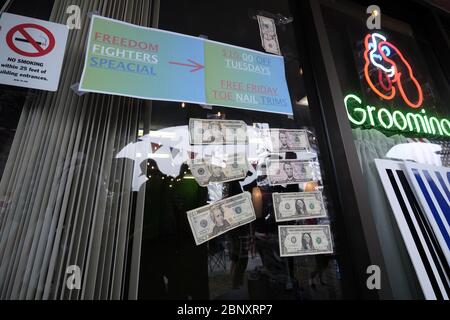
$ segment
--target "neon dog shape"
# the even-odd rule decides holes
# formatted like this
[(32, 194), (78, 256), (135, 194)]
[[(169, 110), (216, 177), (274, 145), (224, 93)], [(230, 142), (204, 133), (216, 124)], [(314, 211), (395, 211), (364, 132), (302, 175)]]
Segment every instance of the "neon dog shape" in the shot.
[[(391, 100), (396, 96), (397, 90), (407, 105), (415, 109), (421, 107), (423, 100), (423, 93), (420, 85), (414, 75), (410, 65), (398, 48), (388, 41), (383, 35), (377, 33), (367, 34), (364, 41), (365, 45), (364, 57), (365, 61), (364, 70), (364, 74), (367, 82), (373, 91), (384, 100)], [(398, 56), (408, 71), (408, 75), (417, 90), (417, 101), (411, 101), (404, 90), (403, 82), (406, 78), (399, 70), (396, 63), (391, 58), (393, 51)], [(370, 63), (378, 69), (378, 81), (379, 85), (382, 90), (379, 90), (370, 77), (369, 72)]]

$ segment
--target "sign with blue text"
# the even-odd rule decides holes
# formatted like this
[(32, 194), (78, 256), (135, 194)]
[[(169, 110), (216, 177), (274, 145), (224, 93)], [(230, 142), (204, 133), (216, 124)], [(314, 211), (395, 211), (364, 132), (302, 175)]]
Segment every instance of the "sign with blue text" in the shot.
[(94, 15), (91, 22), (84, 69), (80, 83), (80, 91), (94, 92), (155, 100), (175, 101), (229, 107), (292, 115), (292, 107), (286, 81), (283, 57), (176, 33), (134, 25), (120, 21)]

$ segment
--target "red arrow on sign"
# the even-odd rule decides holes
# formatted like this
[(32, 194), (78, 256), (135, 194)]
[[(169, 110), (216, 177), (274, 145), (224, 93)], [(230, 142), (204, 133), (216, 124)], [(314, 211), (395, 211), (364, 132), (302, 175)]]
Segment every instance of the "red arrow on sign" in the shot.
[(181, 63), (179, 62), (169, 61), (169, 64), (173, 64), (183, 66), (192, 67), (193, 69), (189, 71), (192, 72), (190, 73), (195, 72), (204, 68), (204, 66), (190, 59), (188, 59), (186, 60), (192, 64)]

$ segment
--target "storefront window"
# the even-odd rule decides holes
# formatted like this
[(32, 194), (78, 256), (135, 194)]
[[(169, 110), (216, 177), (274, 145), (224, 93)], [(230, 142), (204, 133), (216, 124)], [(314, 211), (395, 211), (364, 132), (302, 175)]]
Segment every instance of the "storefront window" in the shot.
[(408, 255), (405, 245), (407, 241), (401, 238), (399, 228), (393, 214), (375, 164), (375, 159), (405, 160), (440, 167), (449, 166), (447, 153), (450, 134), (449, 117), (450, 86), (430, 41), (420, 26), (413, 26), (406, 21), (389, 16), (382, 7), (381, 20), (382, 28), (370, 30), (366, 25), (367, 18), (366, 7), (344, 1), (333, 4), (324, 1), (322, 7), (323, 16), (344, 99), (344, 105), (352, 129), (356, 149), (367, 187), (373, 214), (394, 297), (399, 298), (415, 298), (423, 296), (411, 263), (413, 258)]
[[(263, 128), (286, 129), (286, 133), (280, 133), (280, 142), (290, 130), (303, 129), (308, 132), (308, 140), (312, 148), (309, 152), (291, 152), (269, 155), (269, 159), (301, 159), (307, 161), (320, 161), (320, 153), (317, 149), (315, 129), (311, 121), (307, 97), (302, 78), (302, 54), (297, 50), (293, 26), (289, 21), (292, 16), (286, 1), (264, 6), (259, 3), (246, 3), (246, 7), (237, 10), (230, 4), (209, 3), (176, 5), (167, 1), (162, 3), (159, 28), (196, 36), (200, 35), (212, 40), (261, 51), (261, 43), (256, 16), (258, 12), (279, 14), (277, 33), (281, 50), (285, 58), (286, 75), (294, 113), (292, 117), (281, 115), (212, 106), (204, 107), (189, 103), (153, 102), (151, 121), (151, 132), (176, 133), (176, 141), (180, 135), (188, 135), (187, 126), (190, 119), (243, 120), (250, 135), (247, 156), (251, 170), (243, 180), (221, 183), (211, 183), (204, 189), (193, 179), (192, 167), (187, 166), (189, 154), (182, 150), (175, 164), (168, 160), (148, 160), (147, 173), (149, 179), (146, 183), (148, 197), (145, 210), (140, 287), (140, 298), (282, 299), (337, 299), (342, 297), (341, 280), (337, 255), (333, 254), (286, 258), (280, 257), (278, 226), (292, 223), (276, 223), (272, 194), (321, 190), (327, 200), (327, 175), (321, 172), (321, 181), (303, 183), (299, 185), (270, 186), (265, 165), (266, 157), (257, 141), (258, 132)], [(185, 212), (241, 193), (243, 191), (250, 192), (256, 214), (256, 221), (232, 230), (197, 247), (192, 238), (192, 232), (185, 218)], [(326, 200), (328, 218), (297, 221), (295, 225), (333, 225), (332, 201)], [(213, 155), (230, 149), (212, 145), (204, 146), (200, 152)], [(199, 6), (211, 13), (205, 16), (198, 13)], [(243, 146), (233, 146), (238, 150)]]
[[(15, 1), (6, 12), (65, 24), (68, 18), (67, 7), (74, 4), (80, 11), (80, 27), (69, 31), (58, 90), (53, 92), (2, 85), (0, 89), (1, 136), (0, 231), (0, 298), (5, 299), (288, 299), (294, 300), (337, 299), (343, 298), (339, 231), (336, 226), (337, 207), (329, 196), (334, 192), (331, 173), (324, 170), (323, 151), (318, 149), (319, 129), (315, 127), (308, 100), (303, 80), (303, 55), (298, 49), (288, 1), (212, 3), (208, 2), (150, 1), (79, 1), (49, 1), (48, 11), (28, 12), (28, 1)], [(145, 100), (117, 94), (87, 93), (80, 90), (90, 24), (96, 15), (145, 27), (151, 27), (258, 51), (255, 56), (263, 56), (262, 40), (267, 45), (266, 50), (280, 50), (285, 72), (278, 82), (287, 81), (290, 114), (285, 114), (194, 103), (187, 101)], [(206, 81), (208, 85), (218, 81), (231, 91), (242, 87), (267, 94), (263, 104), (269, 107), (279, 104), (275, 88), (252, 83), (245, 79), (217, 79), (214, 71)], [(198, 223), (201, 228), (211, 228), (204, 242), (193, 226), (193, 211), (208, 205), (206, 217)], [(121, 83), (112, 76), (102, 80), (118, 91), (141, 86), (144, 81), (138, 75), (133, 82)], [(179, 68), (194, 68), (190, 72), (205, 72), (197, 61), (170, 61)], [(199, 89), (186, 81), (184, 88), (174, 84), (163, 88), (174, 96), (186, 88)], [(264, 32), (260, 32), (257, 15), (273, 19)], [(239, 197), (239, 207), (221, 205)], [(121, 71), (132, 73), (145, 72), (133, 66)], [(230, 144), (227, 126), (236, 130)], [(102, 45), (112, 39), (98, 36)], [(255, 98), (248, 95), (241, 97), (251, 103)], [(241, 221), (236, 216), (242, 213), (249, 215)], [(256, 68), (240, 63), (240, 68)], [(97, 55), (112, 56), (99, 50)], [(206, 179), (204, 172), (212, 172)], [(120, 40), (129, 46), (133, 43)]]

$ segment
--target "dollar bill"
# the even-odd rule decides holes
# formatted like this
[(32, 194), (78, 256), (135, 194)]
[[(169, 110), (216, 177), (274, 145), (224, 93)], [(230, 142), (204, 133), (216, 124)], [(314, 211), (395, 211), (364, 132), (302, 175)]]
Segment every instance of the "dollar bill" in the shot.
[(329, 225), (295, 225), (291, 226), (287, 225), (281, 225), (278, 227), (279, 235), (280, 257), (300, 256), (323, 254), (328, 254), (333, 253), (333, 248), (330, 229)]
[(201, 144), (199, 145), (209, 144), (207, 145), (215, 144), (219, 145), (224, 144), (248, 144), (247, 127), (245, 122), (238, 120), (216, 120), (194, 119), (190, 119), (189, 124), (190, 144), (196, 145)]
[(279, 185), (283, 185), (296, 184), (303, 183), (311, 181), (318, 181), (320, 172), (318, 165), (316, 162), (300, 160), (267, 160), (267, 173), (270, 186)]
[(231, 230), (254, 221), (256, 217), (252, 202), (250, 192), (245, 192), (235, 196), (219, 201), (213, 204), (201, 207), (187, 212), (187, 216), (196, 244), (199, 245)]
[(276, 25), (274, 19), (258, 15), (257, 14), (257, 18), (259, 26), (262, 45), (266, 52), (272, 53), (274, 54), (281, 55), (281, 52), (276, 31)]
[(310, 146), (309, 141), (307, 130), (274, 129), (270, 129), (270, 141), (268, 141), (267, 149), (271, 152), (277, 153), (278, 152), (305, 152), (310, 150)]
[(324, 205), (322, 194), (319, 190), (313, 192), (304, 192), (282, 193), (274, 193), (272, 194), (275, 217), (276, 222), (290, 221), (304, 219), (320, 218), (328, 216)]
[(200, 186), (206, 186), (210, 183), (220, 183), (243, 179), (247, 175), (249, 168), (246, 155), (245, 153), (236, 153), (228, 156), (225, 161), (218, 161), (212, 156), (191, 160), (190, 165), (190, 169), (192, 174)]

